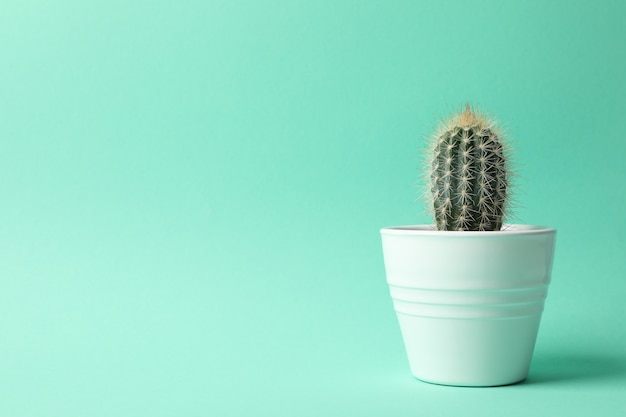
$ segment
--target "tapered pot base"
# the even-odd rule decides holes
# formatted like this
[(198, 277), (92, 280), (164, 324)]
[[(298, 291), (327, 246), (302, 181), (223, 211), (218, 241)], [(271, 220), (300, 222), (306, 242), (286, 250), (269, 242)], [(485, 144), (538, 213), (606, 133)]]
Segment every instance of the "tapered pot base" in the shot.
[(429, 317), (416, 317), (399, 313), (398, 318), (412, 374), (418, 379), (440, 385), (467, 386), (498, 386), (514, 384), (527, 378), (540, 320), (540, 314), (506, 319), (440, 319)]

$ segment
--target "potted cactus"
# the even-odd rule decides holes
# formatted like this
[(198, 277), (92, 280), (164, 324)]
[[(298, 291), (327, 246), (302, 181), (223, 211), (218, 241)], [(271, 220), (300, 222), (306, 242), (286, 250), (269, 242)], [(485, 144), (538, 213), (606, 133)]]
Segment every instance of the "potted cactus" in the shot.
[(545, 227), (503, 223), (508, 213), (510, 172), (505, 138), (494, 119), (467, 105), (465, 109), (443, 122), (433, 138), (428, 176), (430, 196), (429, 203), (434, 215), (435, 225), (389, 227), (381, 229), (386, 275), (412, 373), (418, 379), (436, 384), (462, 386), (496, 386), (517, 383), (527, 377), (550, 279), (556, 231)]

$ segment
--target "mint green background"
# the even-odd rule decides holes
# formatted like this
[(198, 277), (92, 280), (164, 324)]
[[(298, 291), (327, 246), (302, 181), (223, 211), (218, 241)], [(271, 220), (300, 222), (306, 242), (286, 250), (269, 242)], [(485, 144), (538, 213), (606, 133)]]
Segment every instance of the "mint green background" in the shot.
[[(625, 205), (626, 3), (578, 1), (245, 1), (2, 1), (0, 9), (0, 416), (7, 416), (459, 416), (581, 415), (623, 416), (626, 412)], [(385, 279), (378, 229), (383, 226), (429, 222), (418, 197), (420, 152), (437, 118), (469, 100), (506, 120), (517, 152), (518, 184), (516, 222), (549, 225), (559, 229), (553, 279), (529, 379), (521, 385), (490, 389), (449, 388), (420, 383), (410, 375)]]

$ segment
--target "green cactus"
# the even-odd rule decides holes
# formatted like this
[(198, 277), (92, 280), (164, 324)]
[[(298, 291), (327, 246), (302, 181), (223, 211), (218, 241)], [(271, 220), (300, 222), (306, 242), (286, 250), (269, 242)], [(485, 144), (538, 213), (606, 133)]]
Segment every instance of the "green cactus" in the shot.
[(467, 104), (465, 110), (455, 115), (441, 125), (433, 140), (430, 179), (430, 188), (437, 229), (442, 230), (477, 231), (497, 231), (501, 229), (507, 207), (509, 174), (507, 161), (500, 131), (494, 120), (473, 109)]

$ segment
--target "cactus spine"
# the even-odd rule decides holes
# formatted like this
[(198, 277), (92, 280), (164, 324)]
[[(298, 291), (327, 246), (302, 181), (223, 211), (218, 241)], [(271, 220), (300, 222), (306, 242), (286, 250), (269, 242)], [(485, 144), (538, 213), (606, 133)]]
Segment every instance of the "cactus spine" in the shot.
[(508, 196), (507, 191), (508, 179), (507, 162), (498, 127), (493, 120), (474, 110), (467, 104), (465, 110), (455, 115), (441, 126), (433, 141), (430, 180), (430, 186), (437, 229), (442, 230), (477, 231), (497, 231), (501, 229), (507, 205)]

